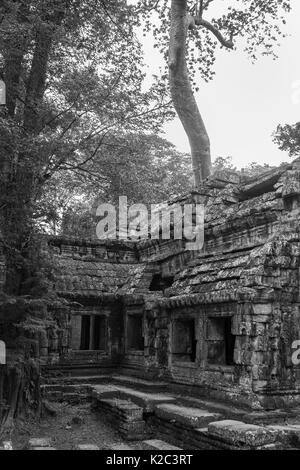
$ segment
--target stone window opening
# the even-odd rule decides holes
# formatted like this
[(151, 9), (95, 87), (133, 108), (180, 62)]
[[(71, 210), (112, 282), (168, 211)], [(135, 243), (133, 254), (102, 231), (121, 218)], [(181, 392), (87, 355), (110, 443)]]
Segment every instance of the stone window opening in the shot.
[(143, 315), (131, 314), (133, 315), (128, 315), (127, 320), (127, 350), (141, 351), (145, 350), (144, 349), (144, 345), (143, 322)]
[(163, 291), (168, 288), (171, 287), (174, 281), (174, 276), (166, 276), (164, 277), (160, 274), (154, 274), (149, 288), (150, 291)]
[[(276, 190), (275, 186), (279, 179), (280, 175), (276, 174), (272, 175), (268, 178), (261, 181), (257, 181), (256, 184), (250, 184), (250, 189), (247, 190), (242, 192), (239, 197), (240, 201), (244, 201), (253, 199), (264, 194), (275, 192)], [(253, 182), (253, 177), (252, 180)]]
[(91, 317), (88, 315), (84, 315), (82, 316), (81, 325), (81, 338), (80, 349), (83, 350), (89, 350), (90, 348), (90, 323)]
[(300, 199), (299, 195), (297, 196), (289, 196), (284, 198), (284, 209), (290, 212), (300, 207)]
[(175, 362), (187, 362), (194, 363), (196, 359), (197, 341), (195, 331), (195, 319), (193, 318), (189, 319), (185, 318), (183, 319), (176, 319), (173, 324), (172, 352), (172, 357)]
[(221, 365), (232, 366), (234, 363), (234, 354), (235, 336), (231, 332), (231, 317), (216, 317), (214, 318), (208, 318), (207, 329), (207, 360), (208, 364), (213, 365)]
[(105, 351), (106, 349), (106, 318), (102, 316), (94, 316), (93, 339), (92, 349), (98, 351)]
[(83, 315), (81, 318), (81, 333), (80, 350), (102, 351), (106, 351), (106, 338), (107, 332), (106, 317), (98, 315)]

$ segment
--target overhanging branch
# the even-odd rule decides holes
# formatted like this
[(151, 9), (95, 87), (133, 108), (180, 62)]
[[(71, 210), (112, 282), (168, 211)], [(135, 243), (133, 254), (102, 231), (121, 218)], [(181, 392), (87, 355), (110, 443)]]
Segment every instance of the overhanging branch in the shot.
[(225, 47), (231, 49), (233, 49), (234, 45), (232, 38), (233, 34), (229, 40), (226, 40), (222, 34), (213, 24), (206, 20), (200, 17), (194, 17), (194, 24), (198, 26), (201, 26), (207, 29), (212, 32), (221, 44)]

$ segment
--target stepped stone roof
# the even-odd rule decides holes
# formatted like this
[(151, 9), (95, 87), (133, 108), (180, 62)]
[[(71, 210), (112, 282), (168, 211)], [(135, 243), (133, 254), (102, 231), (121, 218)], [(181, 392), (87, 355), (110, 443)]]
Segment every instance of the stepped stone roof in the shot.
[[(297, 267), (299, 256), (298, 240), (299, 236), (299, 216), (287, 208), (288, 201), (292, 198), (300, 196), (300, 158), (293, 162), (251, 178), (229, 171), (217, 172), (205, 181), (200, 188), (188, 194), (172, 198), (166, 203), (171, 207), (175, 204), (197, 202), (205, 206), (205, 242), (203, 250), (190, 259), (186, 258), (175, 276), (175, 282), (165, 293), (165, 298), (158, 301), (161, 305), (179, 302), (211, 302), (236, 301), (241, 296), (255, 296), (258, 288), (267, 287), (271, 289), (292, 287), (297, 281), (291, 278), (291, 269), (286, 280), (283, 272), (285, 265)], [(80, 240), (55, 237), (49, 240), (49, 244), (57, 270), (55, 289), (60, 295), (71, 297), (82, 296), (149, 294), (149, 288), (156, 263), (160, 263), (184, 250), (184, 246), (171, 241), (148, 240), (127, 242), (117, 241)], [(280, 265), (281, 275), (276, 275)], [(297, 246), (292, 243), (293, 236)]]
[(138, 262), (136, 252), (133, 244), (129, 243), (107, 242), (101, 242), (97, 240), (82, 240), (60, 237), (51, 237), (49, 241), (51, 255), (53, 259), (55, 267), (55, 290), (58, 294), (66, 297), (87, 296), (115, 295), (125, 293), (130, 294), (140, 290), (145, 284), (144, 274), (146, 270), (146, 264)]
[(203, 199), (205, 206), (205, 243), (203, 251), (194, 259), (188, 262), (185, 268), (176, 275), (174, 284), (166, 291), (168, 298), (160, 301), (160, 305), (172, 307), (202, 303), (237, 301), (242, 298), (256, 299), (264, 289), (273, 298), (279, 293), (291, 296), (297, 295), (300, 248), (299, 203), (295, 209), (288, 207), (288, 199), (300, 197), (300, 163), (298, 159), (293, 164), (284, 166), (255, 178), (248, 179), (244, 184), (227, 184), (224, 188), (202, 189)]
[(73, 259), (61, 257), (56, 257), (56, 268), (60, 271), (57, 277), (55, 289), (59, 294), (70, 294), (74, 293), (87, 295), (91, 294), (112, 293), (116, 293), (123, 291), (130, 293), (137, 289), (141, 281), (146, 266), (142, 264), (117, 264)]

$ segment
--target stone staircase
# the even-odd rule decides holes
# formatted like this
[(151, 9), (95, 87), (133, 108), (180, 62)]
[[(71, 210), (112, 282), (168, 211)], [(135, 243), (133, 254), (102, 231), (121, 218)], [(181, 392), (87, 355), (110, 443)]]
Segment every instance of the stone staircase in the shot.
[(117, 398), (101, 398), (95, 400), (93, 409), (102, 413), (109, 417), (110, 422), (118, 431), (125, 440), (142, 440), (146, 435), (146, 424), (143, 418), (143, 408), (136, 405), (129, 400), (124, 400)]
[(113, 374), (115, 375), (104, 375), (55, 378), (48, 379), (42, 387), (43, 397), (49, 400), (68, 401), (72, 403), (88, 400), (92, 401), (92, 410), (106, 416), (123, 437), (128, 440), (151, 441), (163, 442), (161, 450), (166, 446), (190, 450), (203, 449), (277, 449), (283, 446), (288, 447), (298, 442), (296, 436), (300, 435), (300, 428), (289, 429), (286, 425), (284, 430), (278, 428), (291, 416), (291, 412), (281, 411), (268, 412), (247, 410), (231, 406), (227, 403), (212, 401), (207, 399), (195, 398), (170, 391), (166, 382), (152, 382), (141, 379)]

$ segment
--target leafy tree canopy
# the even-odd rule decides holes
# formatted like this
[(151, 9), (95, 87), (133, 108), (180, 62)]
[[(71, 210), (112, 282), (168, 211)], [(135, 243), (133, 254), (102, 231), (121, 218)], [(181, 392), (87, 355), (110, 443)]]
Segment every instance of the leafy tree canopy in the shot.
[(287, 125), (279, 125), (276, 131), (273, 136), (274, 142), (278, 145), (279, 149), (283, 151), (288, 152), (289, 156), (295, 158), (300, 156), (300, 122), (293, 125), (285, 124)]
[(102, 158), (112, 143), (138, 132), (149, 134), (159, 132), (165, 119), (171, 115), (161, 87), (157, 83), (148, 89), (144, 88), (143, 52), (135, 34), (137, 19), (134, 9), (123, 0), (3, 0), (0, 6), (0, 78), (6, 83), (7, 95), (7, 105), (0, 108), (0, 224), (3, 234), (11, 281), (18, 284), (16, 272), (16, 256), (26, 257), (32, 233), (39, 215), (43, 212), (38, 204), (45, 197), (49, 180), (60, 181), (64, 172), (84, 175), (88, 175), (96, 161)]
[[(190, 75), (197, 89), (200, 83), (195, 81), (197, 69), (202, 79), (206, 81), (212, 79), (215, 73), (214, 68), (216, 57), (216, 52), (219, 47), (230, 49), (243, 48), (252, 61), (256, 61), (261, 55), (268, 55), (277, 58), (278, 37), (286, 37), (282, 27), (286, 22), (286, 15), (291, 9), (290, 0), (238, 0), (230, 2), (219, 2), (215, 0), (188, 0), (188, 12), (195, 20), (189, 27), (188, 45), (187, 50)], [(168, 61), (170, 10), (170, 0), (138, 0), (136, 8), (139, 12), (145, 35), (152, 30), (155, 40), (155, 46)]]

